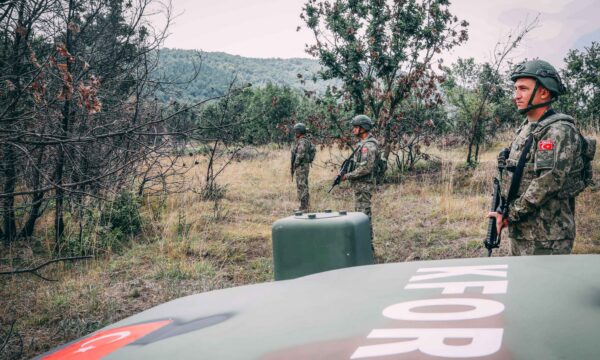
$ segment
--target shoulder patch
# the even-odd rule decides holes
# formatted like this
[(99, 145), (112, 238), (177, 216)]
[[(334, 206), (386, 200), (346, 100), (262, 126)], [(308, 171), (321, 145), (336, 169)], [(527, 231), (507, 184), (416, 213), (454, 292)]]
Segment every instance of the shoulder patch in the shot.
[(553, 150), (554, 146), (554, 144), (553, 140), (549, 139), (547, 140), (542, 140), (538, 142), (538, 150), (542, 151)]
[(367, 153), (368, 152), (368, 148), (364, 146), (363, 146), (361, 150), (362, 153)]

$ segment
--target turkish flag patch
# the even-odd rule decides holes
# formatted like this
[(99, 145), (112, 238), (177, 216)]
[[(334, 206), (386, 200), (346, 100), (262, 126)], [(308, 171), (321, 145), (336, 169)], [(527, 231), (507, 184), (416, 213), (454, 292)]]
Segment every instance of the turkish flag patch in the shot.
[(552, 140), (540, 140), (538, 144), (538, 150), (544, 151), (545, 150), (553, 150), (554, 146), (554, 144)]
[(369, 150), (365, 147), (363, 147), (361, 151), (363, 153), (367, 153), (368, 151)]

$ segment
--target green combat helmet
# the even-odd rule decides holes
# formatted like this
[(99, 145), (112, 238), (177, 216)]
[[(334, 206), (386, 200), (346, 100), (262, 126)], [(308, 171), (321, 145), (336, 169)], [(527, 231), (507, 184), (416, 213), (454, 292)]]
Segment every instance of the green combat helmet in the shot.
[(295, 133), (300, 134), (305, 134), (307, 131), (306, 125), (302, 123), (296, 123), (293, 128), (295, 132)]
[(372, 121), (368, 116), (361, 114), (362, 115), (357, 115), (351, 120), (350, 124), (353, 126), (358, 126), (362, 128), (367, 131), (371, 130), (373, 126), (373, 122)]
[[(520, 78), (531, 78), (536, 80), (536, 84), (528, 103), (528, 106), (524, 109), (518, 110), (522, 115), (533, 109), (545, 106), (553, 102), (561, 95), (565, 94), (566, 90), (555, 68), (547, 62), (542, 60), (530, 60), (517, 65), (510, 78), (513, 82)], [(552, 96), (550, 101), (534, 105), (532, 103), (534, 97), (540, 85), (549, 90)]]

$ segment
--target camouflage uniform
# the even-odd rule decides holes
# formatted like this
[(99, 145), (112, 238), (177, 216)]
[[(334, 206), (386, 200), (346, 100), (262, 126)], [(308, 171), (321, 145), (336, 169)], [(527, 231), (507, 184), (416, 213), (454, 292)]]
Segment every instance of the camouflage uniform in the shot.
[[(567, 254), (571, 252), (575, 236), (575, 199), (569, 189), (578, 178), (584, 164), (580, 156), (582, 141), (571, 117), (563, 114), (557, 114), (550, 108), (537, 122), (526, 122), (517, 130), (517, 135), (510, 148), (510, 155), (506, 162), (507, 170), (515, 168), (529, 134), (533, 133), (533, 143), (527, 156), (519, 191), (514, 200), (509, 205), (509, 223), (508, 232), (510, 243), (511, 255), (556, 254)], [(502, 195), (506, 199), (512, 178), (511, 171), (504, 171), (502, 182)]]
[(297, 189), (297, 193), (300, 204), (300, 210), (304, 211), (308, 211), (309, 207), (309, 186), (308, 182), (310, 166), (308, 152), (311, 145), (310, 140), (305, 137), (301, 137), (297, 141), (292, 152), (295, 152), (295, 160), (293, 165)]
[(371, 230), (371, 238), (373, 238), (373, 233), (371, 205), (371, 201), (372, 195), (376, 188), (376, 181), (374, 173), (377, 159), (379, 157), (378, 142), (370, 133), (367, 138), (360, 141), (357, 145), (358, 149), (354, 155), (352, 171), (345, 175), (347, 180), (349, 180), (355, 196), (355, 211), (364, 213), (369, 217)]

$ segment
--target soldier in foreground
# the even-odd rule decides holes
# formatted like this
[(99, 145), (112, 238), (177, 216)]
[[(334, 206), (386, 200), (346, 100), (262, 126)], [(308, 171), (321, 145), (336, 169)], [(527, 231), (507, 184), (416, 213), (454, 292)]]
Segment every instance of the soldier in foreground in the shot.
[(553, 66), (543, 60), (534, 60), (525, 62), (517, 66), (510, 79), (514, 82), (514, 99), (519, 112), (527, 116), (510, 147), (502, 152), (499, 158), (499, 169), (503, 169), (500, 181), (501, 208), (490, 212), (487, 216), (497, 219), (495, 224), (499, 238), (503, 227), (508, 226), (511, 255), (536, 255), (567, 254), (571, 253), (575, 237), (575, 197), (587, 186), (586, 170), (591, 160), (589, 156), (591, 146), (595, 152), (595, 143), (591, 143), (581, 136), (571, 116), (555, 112), (550, 105), (558, 96), (564, 94), (565, 89), (557, 72)]
[(371, 119), (365, 115), (357, 115), (351, 121), (353, 135), (359, 139), (354, 155), (353, 161), (349, 172), (342, 177), (342, 181), (349, 181), (354, 191), (355, 211), (364, 213), (370, 218), (371, 242), (373, 238), (373, 232), (371, 204), (372, 195), (376, 188), (376, 179), (375, 172), (377, 163), (379, 156), (378, 142), (370, 133), (373, 126)]
[(295, 175), (298, 199), (300, 203), (299, 209), (302, 211), (308, 211), (310, 206), (309, 201), (310, 197), (309, 192), (309, 186), (308, 182), (310, 166), (314, 158), (316, 152), (316, 148), (306, 136), (307, 130), (305, 124), (301, 123), (294, 124), (295, 137), (296, 141), (292, 149), (291, 160), (291, 173), (292, 177)]

